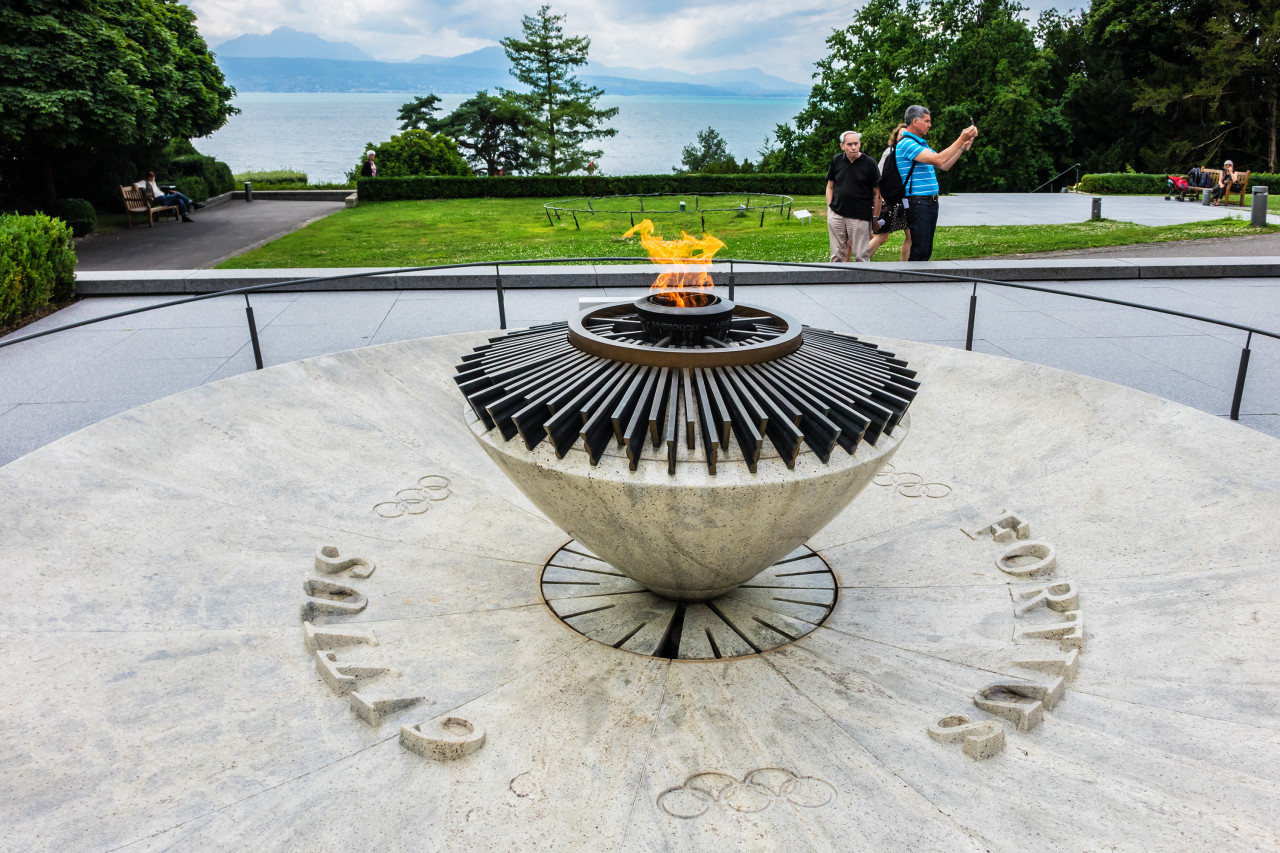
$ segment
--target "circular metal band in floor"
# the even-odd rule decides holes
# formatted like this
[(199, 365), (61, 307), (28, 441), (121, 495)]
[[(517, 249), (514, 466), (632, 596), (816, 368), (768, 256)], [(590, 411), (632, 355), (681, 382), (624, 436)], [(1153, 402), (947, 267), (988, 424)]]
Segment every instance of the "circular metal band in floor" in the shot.
[(803, 545), (741, 587), (708, 602), (676, 602), (655, 595), (572, 539), (547, 561), (540, 580), (542, 595), (550, 610), (561, 622), (596, 642), (637, 654), (675, 660), (713, 660), (748, 656), (778, 648), (808, 635), (825, 621), (835, 607), (838, 591), (837, 579), (821, 555)]

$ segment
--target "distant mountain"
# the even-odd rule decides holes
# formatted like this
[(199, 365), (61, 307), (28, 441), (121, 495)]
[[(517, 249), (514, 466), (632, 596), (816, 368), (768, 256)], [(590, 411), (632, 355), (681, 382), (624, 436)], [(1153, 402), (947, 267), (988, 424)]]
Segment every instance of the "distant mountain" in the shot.
[[(424, 54), (409, 62), (379, 62), (350, 43), (329, 42), (317, 36), (282, 27), (267, 35), (246, 35), (225, 42), (214, 51), (229, 82), (240, 91), (347, 92), (390, 91), (434, 92), (438, 94), (471, 94), (478, 90), (517, 86), (509, 72), (510, 62), (501, 46), (491, 46), (449, 58)], [(807, 95), (809, 87), (767, 74), (757, 68), (733, 69), (697, 74), (658, 68), (613, 67), (592, 62), (584, 68), (583, 81), (617, 95), (676, 95), (718, 97), (791, 97)]]
[(777, 95), (807, 95), (811, 87), (768, 74), (757, 68), (733, 69), (695, 74), (660, 67), (644, 69), (624, 66), (609, 66), (590, 61), (586, 69), (587, 74), (660, 82), (682, 82), (742, 89), (743, 93), (765, 93)]
[(410, 61), (419, 64), (428, 64), (440, 66), (459, 66), (497, 70), (506, 74), (510, 66), (510, 62), (501, 46), (489, 46), (470, 53), (449, 57), (442, 57), (423, 54)]
[(246, 34), (222, 43), (213, 49), (218, 58), (235, 57), (246, 57), (307, 58), (358, 61), (374, 61), (373, 57), (351, 43), (343, 42), (331, 42), (309, 33), (302, 32), (286, 27), (280, 27), (265, 35)]
[(219, 56), (217, 60), (229, 83), (241, 92), (403, 92), (449, 94), (471, 94), (479, 90), (509, 85), (512, 81), (505, 69), (501, 72), (458, 66), (442, 66), (413, 63), (360, 62), (322, 59)]

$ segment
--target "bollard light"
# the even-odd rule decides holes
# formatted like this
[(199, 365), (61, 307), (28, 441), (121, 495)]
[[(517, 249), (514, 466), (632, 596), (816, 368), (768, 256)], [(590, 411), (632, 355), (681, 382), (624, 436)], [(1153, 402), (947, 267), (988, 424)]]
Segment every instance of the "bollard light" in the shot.
[(1092, 200), (1092, 205), (1091, 220), (1100, 220), (1102, 217), (1102, 199), (1098, 197), (1094, 197)]
[(1251, 227), (1265, 227), (1267, 223), (1267, 213), (1269, 193), (1269, 187), (1262, 185), (1251, 189)]
[(244, 188), (245, 198), (246, 202), (252, 202), (252, 181), (244, 181)]

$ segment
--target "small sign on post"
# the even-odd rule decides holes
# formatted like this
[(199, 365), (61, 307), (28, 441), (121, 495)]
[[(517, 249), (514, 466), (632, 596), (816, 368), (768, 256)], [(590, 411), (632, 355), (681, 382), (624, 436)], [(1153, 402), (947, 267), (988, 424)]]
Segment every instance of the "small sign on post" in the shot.
[(1102, 199), (1098, 197), (1094, 197), (1092, 200), (1092, 205), (1091, 220), (1100, 220), (1102, 217)]

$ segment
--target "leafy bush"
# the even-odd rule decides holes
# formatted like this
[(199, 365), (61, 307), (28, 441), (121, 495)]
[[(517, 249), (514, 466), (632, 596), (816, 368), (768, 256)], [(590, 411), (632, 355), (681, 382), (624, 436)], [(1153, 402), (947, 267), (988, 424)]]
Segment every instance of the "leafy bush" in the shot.
[(649, 193), (681, 193), (752, 192), (794, 195), (819, 195), (825, 190), (825, 176), (817, 175), (755, 173), (747, 175), (694, 175), (572, 176), (445, 177), (391, 177), (361, 178), (357, 181), (360, 201), (384, 201), (453, 198), (540, 198), (619, 195)]
[(1132, 173), (1104, 173), (1083, 175), (1078, 188), (1083, 192), (1098, 194), (1158, 194), (1163, 195), (1166, 189), (1167, 175), (1161, 175)]
[[(198, 200), (202, 201), (210, 195), (217, 195), (234, 190), (236, 186), (235, 181), (228, 165), (209, 156), (196, 154), (198, 155), (174, 157), (169, 166), (174, 175), (173, 182), (182, 185), (181, 177), (202, 179), (204, 186), (204, 195)], [(190, 197), (196, 197), (183, 190)]]
[(205, 201), (209, 196), (208, 186), (202, 177), (188, 177), (184, 176), (178, 178), (173, 182), (177, 187), (179, 192), (186, 196), (193, 201)]
[[(418, 129), (410, 129), (392, 137), (381, 145), (371, 146), (376, 153), (376, 161), (379, 177), (434, 176), (471, 176), (474, 172), (459, 152), (456, 143), (448, 137)], [(365, 158), (363, 154), (354, 174), (358, 177)]]
[(97, 222), (96, 211), (88, 200), (74, 198), (67, 198), (57, 201), (56, 216), (71, 226), (74, 236), (82, 237), (96, 230)]
[(7, 325), (47, 305), (51, 299), (62, 300), (75, 294), (75, 254), (72, 245), (72, 229), (64, 222), (39, 213), (31, 216), (0, 215), (0, 325)]

